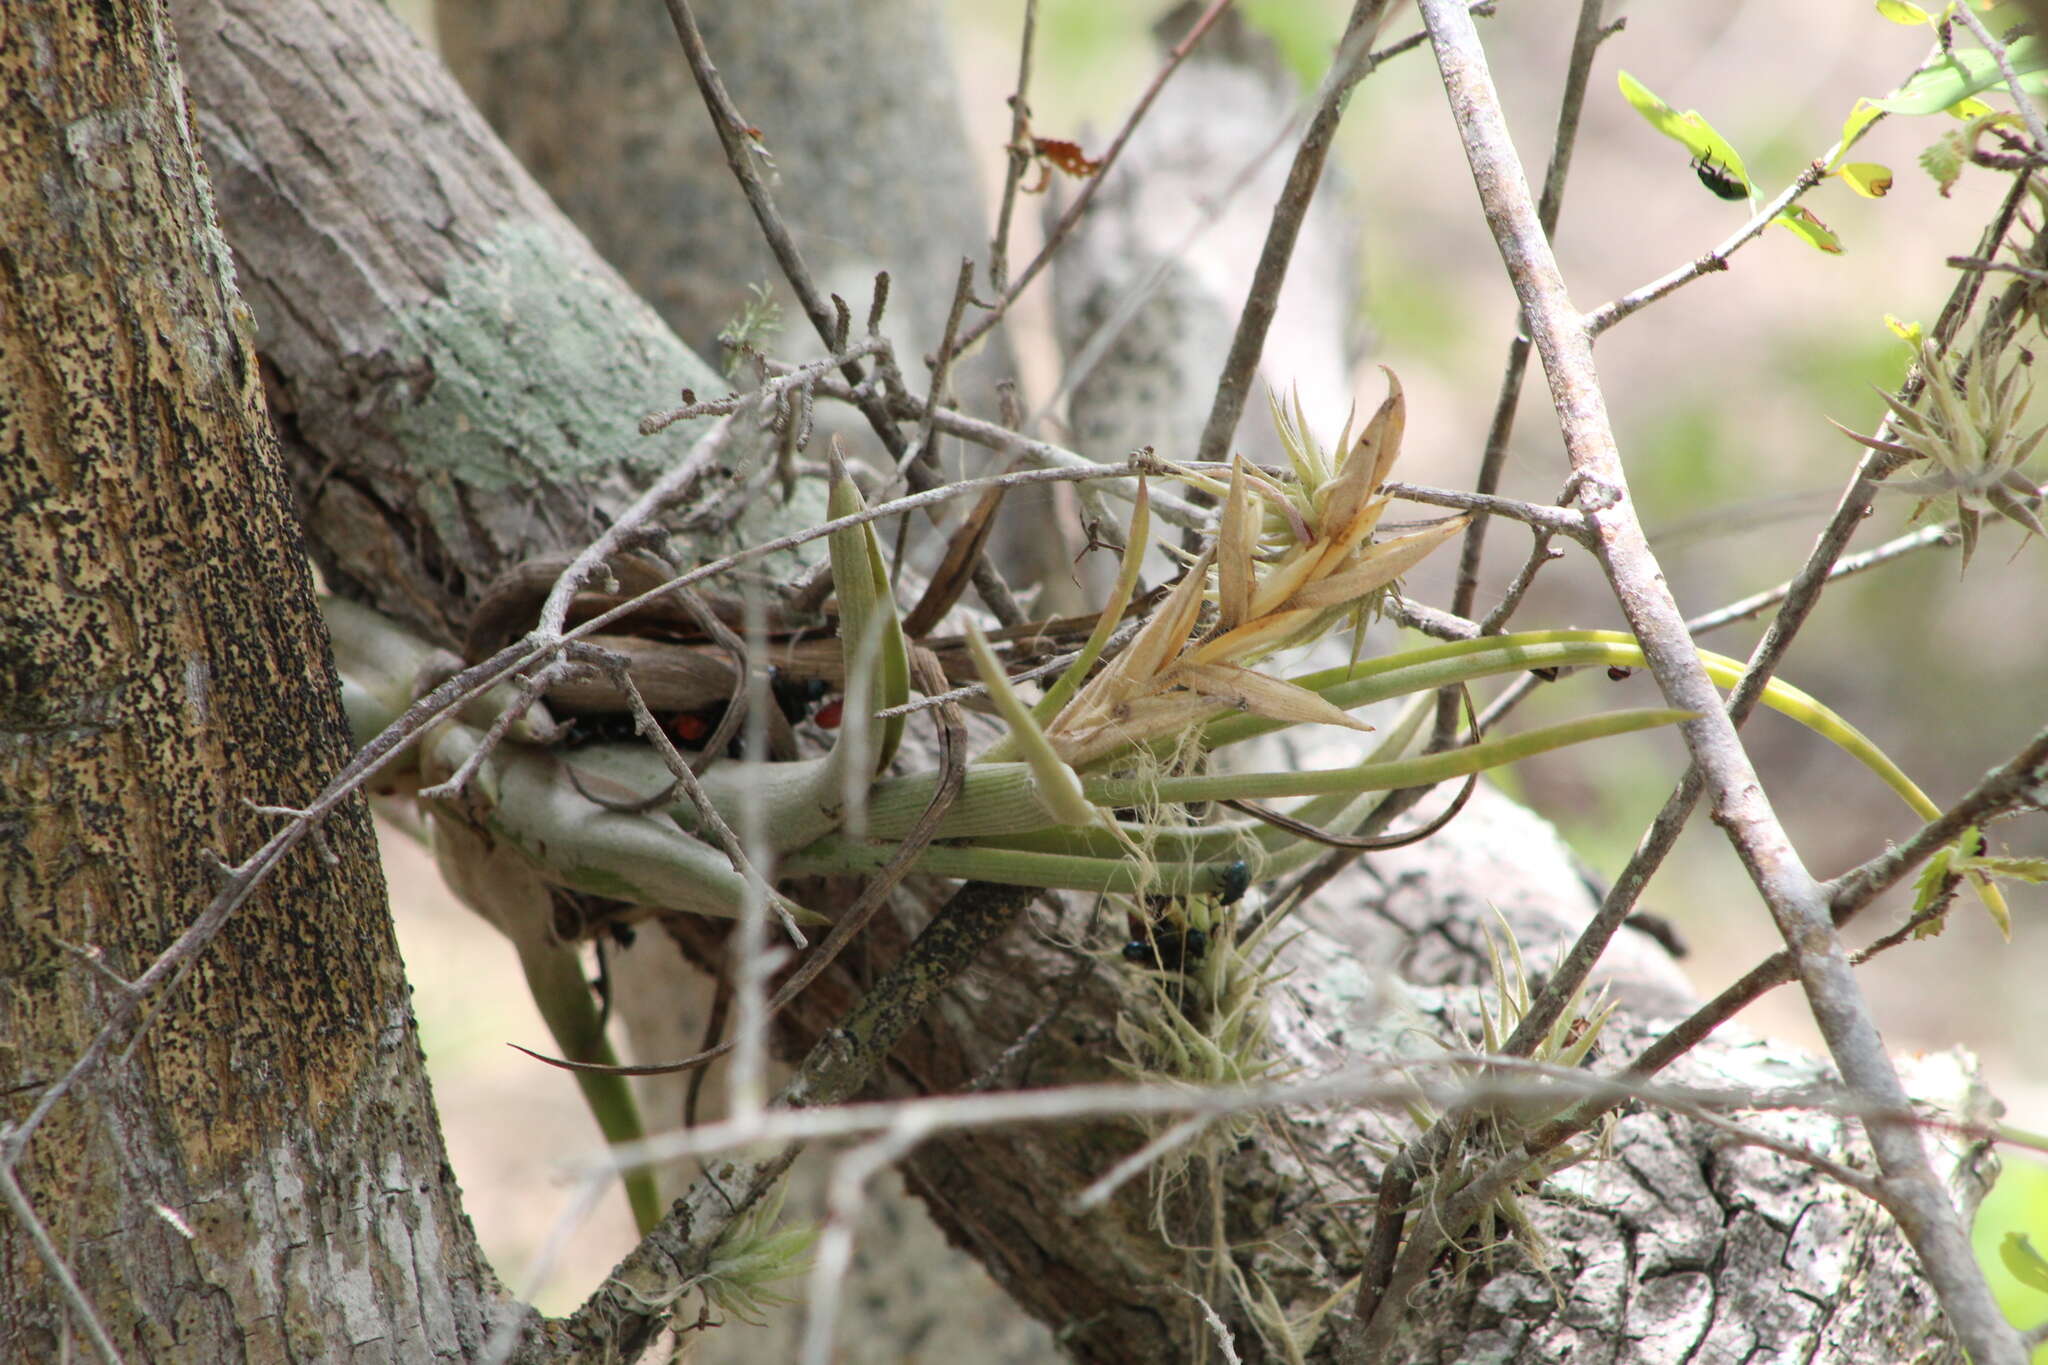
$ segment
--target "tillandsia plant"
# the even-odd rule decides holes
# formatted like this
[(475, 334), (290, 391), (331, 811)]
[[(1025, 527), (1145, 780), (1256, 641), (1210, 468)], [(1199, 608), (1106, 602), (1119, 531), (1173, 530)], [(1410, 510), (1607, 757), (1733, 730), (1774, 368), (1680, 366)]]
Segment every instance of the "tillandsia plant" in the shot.
[(2013, 327), (1986, 324), (1960, 366), (1953, 355), (1926, 338), (1916, 338), (1916, 356), (1929, 400), (1919, 408), (1900, 395), (1879, 390), (1890, 411), (1891, 439), (1848, 432), (1864, 446), (1925, 464), (1908, 477), (1889, 481), (1888, 488), (1918, 496), (1913, 520), (1935, 506), (1955, 517), (1961, 539), (1961, 565), (1965, 571), (1975, 551), (1985, 507), (2024, 528), (2031, 537), (2048, 533), (2024, 499), (2036, 496), (2036, 485), (2022, 470), (2048, 432), (2048, 423), (2027, 428), (2022, 422), (2033, 393), (2030, 356), (2022, 351), (2008, 362), (2004, 356), (2014, 336)]
[[(778, 908), (792, 937), (826, 918), (773, 892), (770, 877), (860, 874), (881, 869), (936, 814), (909, 868), (928, 875), (1130, 897), (1131, 908), (1173, 907), (1143, 934), (1149, 965), (1170, 976), (1201, 959), (1196, 936), (1218, 944), (1189, 1005), (1175, 984), (1162, 993), (1137, 1065), (1188, 1079), (1257, 1076), (1260, 1027), (1253, 1004), (1266, 967), (1256, 933), (1239, 945), (1229, 909), (1247, 887), (1303, 867), (1325, 850), (1315, 837), (1348, 836), (1370, 816), (1378, 794), (1460, 778), (1566, 745), (1671, 724), (1687, 713), (1669, 709), (1622, 710), (1408, 757), (1404, 731), (1351, 767), (1310, 771), (1210, 771), (1206, 755), (1292, 725), (1370, 729), (1350, 713), (1367, 704), (1531, 669), (1640, 666), (1644, 655), (1630, 636), (1598, 631), (1524, 632), (1398, 651), (1292, 677), (1272, 670), (1273, 656), (1365, 620), (1400, 575), (1461, 528), (1459, 516), (1402, 536), (1375, 540), (1405, 424), (1404, 396), (1390, 374), (1390, 393), (1362, 430), (1327, 451), (1313, 439), (1299, 406), (1274, 408), (1292, 468), (1185, 469), (1153, 461), (1152, 473), (1202, 484), (1223, 497), (1215, 535), (1140, 619), (1131, 621), (1151, 532), (1150, 491), (1138, 480), (1117, 584), (1093, 623), (1048, 622), (1004, 637), (1089, 630), (1071, 664), (1033, 701), (1018, 692), (994, 643), (970, 625), (964, 637), (907, 637), (872, 519), (848, 470), (834, 461), (827, 538), (837, 602), (838, 725), (801, 725), (824, 752), (804, 753), (757, 665), (729, 676), (735, 704), (753, 698), (746, 727), (663, 725), (644, 702), (672, 681), (631, 635), (600, 636), (520, 689), (507, 683), (427, 729), (414, 761), (449, 882), (517, 943), (548, 1024), (571, 1061), (610, 1062), (577, 962), (576, 939), (635, 916), (663, 911), (733, 917), (757, 894)], [(951, 803), (934, 803), (947, 773), (897, 770), (911, 690), (910, 648), (930, 648), (955, 674), (978, 676), (1006, 732), (967, 765)], [(379, 732), (448, 660), (375, 615), (336, 600), (328, 607), (351, 720), (358, 736)], [(1932, 804), (1854, 728), (1794, 688), (1774, 681), (1763, 700), (1838, 742), (1923, 812)], [(639, 1131), (619, 1076), (581, 1076), (614, 1141)], [(590, 671), (613, 679), (609, 711), (631, 710), (637, 739), (591, 713)], [(766, 656), (816, 666), (816, 651), (756, 638)], [(1701, 655), (1724, 686), (1741, 671), (1733, 660)], [(678, 646), (698, 665), (733, 642)], [(1245, 803), (1306, 797), (1283, 817)], [(643, 1220), (654, 1209), (651, 1186), (634, 1192)], [(735, 732), (752, 746), (734, 758), (721, 751)], [(579, 918), (563, 901), (609, 908)], [(574, 719), (558, 724), (542, 690)]]

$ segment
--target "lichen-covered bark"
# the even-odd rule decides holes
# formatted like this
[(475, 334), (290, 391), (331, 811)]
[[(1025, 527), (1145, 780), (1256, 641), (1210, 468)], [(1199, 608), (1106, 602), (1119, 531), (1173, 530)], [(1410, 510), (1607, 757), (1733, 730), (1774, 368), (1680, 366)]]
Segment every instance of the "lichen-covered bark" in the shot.
[(280, 7), (257, 0), (176, 0), (174, 7), (203, 142), (247, 301), (254, 312), (273, 400), (318, 560), (336, 586), (456, 644), (475, 600), (499, 573), (528, 557), (583, 545), (661, 468), (689, 446), (696, 423), (642, 439), (637, 419), (674, 403), (683, 386), (710, 397), (726, 388), (596, 254), (496, 140), (439, 63), (382, 7), (342, 2)]
[[(271, 832), (253, 806), (303, 805), (346, 758), (346, 729), (287, 484), (266, 417), (250, 329), (215, 222), (161, 8), (29, 0), (0, 27), (0, 332), (0, 927), (0, 1113), (17, 1123), (104, 1023), (112, 989), (73, 948), (124, 978), (138, 975), (196, 917), (219, 887), (209, 855), (242, 858)], [(353, 804), (326, 827), (327, 861), (308, 847), (289, 861), (168, 993), (131, 1056), (119, 1050), (53, 1111), (28, 1145), (18, 1176), (116, 1345), (133, 1361), (458, 1360), (480, 1351), (495, 1291), (446, 1176), (366, 811)], [(91, 1350), (21, 1226), (6, 1218), (0, 1240), (0, 1359), (79, 1359)]]
[[(598, 249), (692, 346), (711, 355), (718, 334), (748, 303), (750, 286), (766, 286), (782, 298), (791, 341), (807, 332), (724, 158), (662, 3), (614, 0), (558, 5), (522, 0), (444, 0), (434, 8), (442, 53), (492, 127)], [(699, 4), (695, 8), (721, 77), (772, 159), (776, 200), (820, 285), (861, 306), (878, 269), (892, 272), (892, 328), (909, 363), (938, 344), (960, 257), (985, 254), (988, 237), (975, 166), (962, 130), (952, 64), (937, 5), (928, 0), (760, 0), (746, 5)]]

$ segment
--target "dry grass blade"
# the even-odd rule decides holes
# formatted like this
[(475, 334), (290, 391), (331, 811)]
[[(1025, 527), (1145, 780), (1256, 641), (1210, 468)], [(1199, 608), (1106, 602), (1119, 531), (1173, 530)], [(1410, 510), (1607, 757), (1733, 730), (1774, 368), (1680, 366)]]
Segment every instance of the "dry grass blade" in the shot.
[(934, 629), (969, 587), (995, 524), (995, 517), (1007, 492), (1007, 486), (996, 486), (986, 492), (950, 538), (944, 556), (921, 597), (902, 625), (909, 638), (920, 639)]

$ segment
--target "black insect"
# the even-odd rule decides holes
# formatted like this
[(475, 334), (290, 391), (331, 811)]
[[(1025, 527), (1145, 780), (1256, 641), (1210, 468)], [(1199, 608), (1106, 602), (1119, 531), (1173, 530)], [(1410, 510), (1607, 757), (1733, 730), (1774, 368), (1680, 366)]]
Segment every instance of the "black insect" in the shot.
[(1709, 153), (1702, 153), (1691, 160), (1690, 165), (1703, 185), (1719, 198), (1729, 201), (1742, 201), (1748, 198), (1749, 190), (1744, 180), (1727, 167), (1717, 163)]
[(1206, 952), (1209, 937), (1200, 929), (1174, 927), (1162, 924), (1151, 927), (1145, 937), (1134, 938), (1124, 945), (1121, 956), (1136, 965), (1172, 972), (1182, 972), (1202, 959)]
[(1251, 880), (1250, 868), (1244, 860), (1237, 860), (1225, 867), (1219, 879), (1218, 904), (1226, 906), (1234, 904), (1244, 896), (1249, 888)]
[(769, 671), (769, 687), (777, 706), (792, 724), (801, 723), (829, 694), (832, 687), (822, 678), (799, 678), (786, 673), (780, 668), (771, 667)]

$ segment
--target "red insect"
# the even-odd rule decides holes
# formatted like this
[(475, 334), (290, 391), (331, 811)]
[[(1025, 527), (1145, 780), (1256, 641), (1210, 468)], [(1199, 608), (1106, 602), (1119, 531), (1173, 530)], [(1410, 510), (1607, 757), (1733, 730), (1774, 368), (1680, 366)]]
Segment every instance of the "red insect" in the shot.
[(1049, 183), (1054, 168), (1076, 178), (1089, 178), (1099, 173), (1104, 163), (1100, 160), (1090, 160), (1077, 142), (1034, 136), (1031, 140), (1031, 154), (1038, 162), (1042, 173), (1039, 181), (1035, 185), (1024, 187), (1024, 193), (1038, 193), (1043, 191)]
[(699, 746), (710, 737), (716, 727), (714, 718), (698, 713), (685, 712), (678, 715), (670, 722), (669, 728), (672, 736), (680, 745)]

